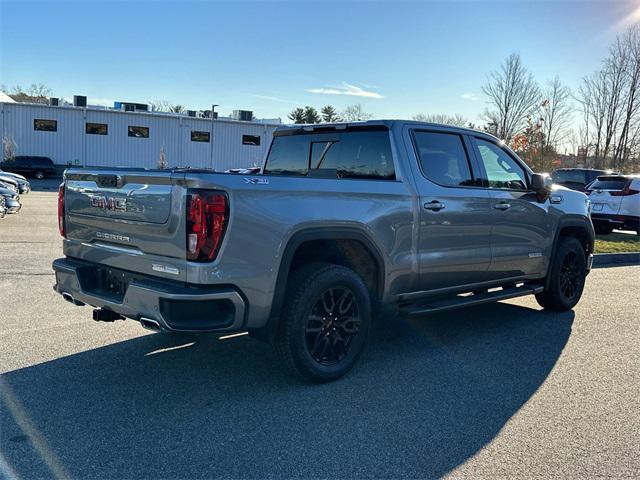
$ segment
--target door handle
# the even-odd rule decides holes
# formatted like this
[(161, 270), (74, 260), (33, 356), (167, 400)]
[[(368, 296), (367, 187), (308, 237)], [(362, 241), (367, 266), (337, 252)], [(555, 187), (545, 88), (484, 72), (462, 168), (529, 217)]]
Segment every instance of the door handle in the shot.
[(445, 204), (440, 202), (436, 200), (433, 200), (432, 202), (424, 204), (424, 209), (433, 211), (437, 211), (441, 210), (445, 208)]
[(511, 204), (505, 202), (501, 202), (494, 205), (495, 210), (496, 209), (503, 210), (509, 210), (507, 209), (511, 208)]

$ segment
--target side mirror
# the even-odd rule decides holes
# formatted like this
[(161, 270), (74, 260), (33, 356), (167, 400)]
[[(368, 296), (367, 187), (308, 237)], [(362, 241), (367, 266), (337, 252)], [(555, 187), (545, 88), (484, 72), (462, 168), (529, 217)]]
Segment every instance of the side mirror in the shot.
[(538, 173), (532, 175), (531, 180), (531, 189), (540, 196), (545, 196), (549, 195), (552, 189), (553, 181), (549, 175), (545, 174), (536, 174)]

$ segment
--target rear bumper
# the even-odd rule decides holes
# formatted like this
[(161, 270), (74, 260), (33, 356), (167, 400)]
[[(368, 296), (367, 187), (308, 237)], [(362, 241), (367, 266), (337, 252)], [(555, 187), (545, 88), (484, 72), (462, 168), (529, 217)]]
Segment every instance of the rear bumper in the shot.
[[(136, 274), (127, 284), (123, 295), (115, 295), (106, 291), (101, 284), (99, 272), (103, 266), (70, 258), (61, 258), (53, 262), (56, 279), (54, 290), (63, 295), (66, 300), (112, 311), (125, 317), (137, 320), (146, 319), (156, 321), (162, 330), (181, 332), (222, 332), (229, 333), (243, 330), (245, 323), (246, 302), (241, 294), (232, 287), (203, 287), (145, 277)], [(124, 274), (129, 272), (117, 271)]]
[(640, 217), (627, 215), (612, 214), (608, 214), (592, 213), (591, 216), (592, 222), (596, 223), (598, 222), (611, 224), (616, 228), (627, 228), (635, 230), (639, 229), (640, 223)]

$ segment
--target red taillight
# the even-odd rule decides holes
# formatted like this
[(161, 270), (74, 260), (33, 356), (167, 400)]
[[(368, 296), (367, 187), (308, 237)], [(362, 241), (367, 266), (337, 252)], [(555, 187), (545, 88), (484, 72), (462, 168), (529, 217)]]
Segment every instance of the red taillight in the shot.
[(640, 191), (628, 188), (630, 187), (626, 186), (625, 188), (619, 191), (614, 191), (610, 192), (611, 197), (612, 196), (627, 196), (634, 195), (640, 193)]
[(611, 191), (609, 192), (611, 196), (628, 196), (640, 193), (640, 191), (636, 190), (630, 188), (632, 181), (633, 180), (628, 180), (624, 187), (620, 190), (615, 191)]
[(192, 261), (207, 262), (214, 260), (222, 240), (227, 223), (228, 213), (228, 202), (226, 194), (219, 192), (212, 192), (200, 190), (190, 190), (187, 202), (186, 243), (187, 259)]
[(64, 237), (65, 235), (65, 231), (64, 208), (64, 197), (65, 189), (64, 183), (59, 186), (58, 193), (58, 224), (60, 235)]

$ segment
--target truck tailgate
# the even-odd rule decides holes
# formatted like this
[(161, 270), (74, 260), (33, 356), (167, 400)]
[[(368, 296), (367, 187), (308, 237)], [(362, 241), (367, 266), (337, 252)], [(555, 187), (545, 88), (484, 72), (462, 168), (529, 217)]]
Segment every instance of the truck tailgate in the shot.
[(186, 267), (184, 216), (184, 197), (185, 189), (181, 184), (185, 173), (168, 171), (124, 170), (120, 171), (80, 170), (71, 169), (65, 174), (65, 255), (115, 267), (178, 280), (186, 280)]

